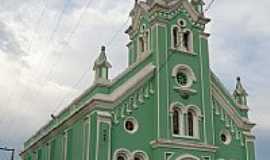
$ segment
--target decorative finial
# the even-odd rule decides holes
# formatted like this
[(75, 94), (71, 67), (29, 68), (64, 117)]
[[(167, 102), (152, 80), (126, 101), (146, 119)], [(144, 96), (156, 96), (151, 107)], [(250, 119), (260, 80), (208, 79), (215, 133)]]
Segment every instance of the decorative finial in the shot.
[(105, 46), (102, 46), (101, 49), (102, 52), (105, 52), (106, 48)]
[(239, 83), (241, 80), (241, 79), (238, 75), (237, 80)]
[(241, 83), (241, 78), (239, 76), (235, 79), (237, 80), (236, 87), (233, 94), (235, 99), (238, 104), (243, 105), (247, 105), (247, 97), (248, 95), (246, 91)]

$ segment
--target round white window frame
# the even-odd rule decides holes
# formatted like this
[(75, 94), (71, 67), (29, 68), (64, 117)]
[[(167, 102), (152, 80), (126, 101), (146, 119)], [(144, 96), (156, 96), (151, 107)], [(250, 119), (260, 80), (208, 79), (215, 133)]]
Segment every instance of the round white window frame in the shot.
[[(232, 137), (233, 138), (231, 133), (227, 130), (224, 130), (220, 132), (219, 137), (221, 142), (225, 145), (230, 145), (232, 141)], [(226, 142), (222, 141), (222, 137), (220, 137), (224, 134), (226, 137), (226, 141), (224, 141)]]
[[(187, 26), (186, 20), (181, 18), (182, 19), (177, 20), (177, 25), (178, 25), (183, 28)], [(184, 24), (181, 24), (181, 20), (183, 23)]]
[(132, 156), (134, 160), (135, 160), (135, 157), (138, 153), (138, 155), (143, 157), (143, 160), (149, 160), (149, 157), (147, 153), (143, 151), (139, 150), (135, 150), (137, 151), (134, 151), (132, 155), (134, 156)]
[(113, 155), (114, 158), (112, 159), (117, 160), (118, 156), (121, 155), (125, 156), (126, 158), (126, 160), (130, 160), (132, 156), (132, 155), (129, 150), (128, 150), (124, 148), (119, 148), (121, 149), (117, 149), (114, 153), (114, 157)]
[[(133, 117), (127, 117), (124, 121), (123, 125), (124, 129), (127, 133), (133, 134), (137, 132), (139, 128), (138, 121)], [(126, 123), (127, 121), (131, 121), (133, 123), (134, 127), (135, 128), (131, 131), (126, 128)]]
[[(176, 65), (173, 69), (172, 73), (172, 77), (174, 77), (175, 81), (177, 85), (177, 86), (181, 87), (185, 87), (190, 88), (193, 84), (197, 80), (193, 71), (188, 65), (183, 64), (180, 64)], [(185, 74), (186, 74), (187, 78), (187, 84), (185, 85), (180, 85), (177, 80), (177, 75), (180, 71), (181, 72)]]

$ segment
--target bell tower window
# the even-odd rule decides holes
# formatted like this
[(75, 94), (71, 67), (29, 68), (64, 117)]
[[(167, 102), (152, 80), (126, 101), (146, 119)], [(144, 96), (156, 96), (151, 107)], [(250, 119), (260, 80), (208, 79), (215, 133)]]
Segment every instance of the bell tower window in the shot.
[(189, 136), (193, 137), (194, 135), (194, 114), (192, 110), (189, 110), (187, 114), (188, 128), (187, 127), (188, 131), (188, 136)]
[(180, 134), (180, 122), (179, 124), (180, 120), (180, 117), (179, 110), (175, 108), (173, 112), (173, 134), (178, 135)]
[(183, 46), (186, 51), (191, 51), (191, 32), (190, 31), (186, 31), (185, 33), (184, 31), (183, 38)]
[(186, 21), (183, 19), (181, 19), (177, 21), (176, 25), (173, 26), (171, 30), (171, 47), (174, 49), (187, 52), (192, 52), (193, 50), (193, 35), (191, 30), (189, 29), (188, 29)]
[(172, 37), (173, 43), (173, 48), (177, 48), (178, 46), (178, 34), (179, 30), (178, 32), (178, 27), (174, 27), (172, 31), (172, 33), (173, 39)]
[(140, 37), (139, 40), (139, 48), (141, 53), (143, 53), (145, 48), (144, 49), (145, 46), (143, 37)]

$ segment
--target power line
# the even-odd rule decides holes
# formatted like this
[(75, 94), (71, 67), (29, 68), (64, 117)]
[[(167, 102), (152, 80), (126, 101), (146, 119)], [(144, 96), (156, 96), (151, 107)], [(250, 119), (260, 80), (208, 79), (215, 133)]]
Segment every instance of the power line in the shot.
[[(78, 86), (88, 73), (89, 71), (90, 66), (89, 68), (88, 66), (88, 69), (84, 72), (83, 73), (80, 77), (74, 84), (71, 88), (77, 88)], [(65, 99), (69, 97), (72, 93), (70, 92), (71, 93), (67, 93), (61, 100), (53, 112), (54, 115), (55, 113), (56, 112), (57, 112), (61, 106), (62, 106), (65, 101)]]
[(120, 33), (121, 33), (123, 28), (127, 25), (129, 21), (129, 16), (125, 22), (124, 20), (124, 22), (120, 27), (120, 28), (112, 37), (108, 42), (107, 45), (107, 47), (109, 47)]
[[(77, 22), (74, 26), (69, 33), (67, 37), (66, 44), (65, 42), (64, 46), (68, 46), (70, 43), (70, 42), (75, 34), (77, 30), (81, 24), (83, 17), (85, 13), (90, 6), (90, 4), (94, 1), (92, 0), (88, 0), (82, 12), (81, 13)], [(55, 61), (57, 62), (53, 64), (49, 71), (48, 75), (45, 77), (50, 77), (51, 74), (53, 74), (54, 69), (58, 67), (57, 66), (63, 55), (61, 56), (59, 56), (57, 61)], [(63, 44), (62, 47), (60, 50), (63, 50), (64, 49)], [(51, 80), (51, 78), (47, 78), (50, 80)], [(58, 49), (57, 47), (56, 51)]]
[(211, 1), (207, 6), (205, 9), (205, 12), (209, 11), (216, 0), (211, 0)]
[[(81, 13), (77, 22), (71, 30), (67, 37), (66, 43), (63, 45), (68, 46), (70, 42), (75, 34), (77, 30), (81, 24), (83, 17), (87, 10), (90, 6), (92, 4), (93, 0), (87, 0), (86, 3), (86, 4), (82, 12)], [(49, 77), (48, 80), (51, 80), (52, 75), (54, 70), (57, 66), (58, 65), (60, 60), (63, 55), (61, 56), (59, 56), (57, 61), (52, 66), (49, 71), (49, 73), (44, 77)], [(84, 78), (85, 74), (82, 75), (84, 76), (77, 82), (80, 82), (82, 78)], [(62, 48), (60, 49), (61, 51), (64, 47), (62, 44)], [(41, 91), (44, 87), (44, 84), (42, 88)], [(56, 51), (58, 49), (57, 47)], [(76, 86), (78, 85), (76, 84), (75, 84)]]

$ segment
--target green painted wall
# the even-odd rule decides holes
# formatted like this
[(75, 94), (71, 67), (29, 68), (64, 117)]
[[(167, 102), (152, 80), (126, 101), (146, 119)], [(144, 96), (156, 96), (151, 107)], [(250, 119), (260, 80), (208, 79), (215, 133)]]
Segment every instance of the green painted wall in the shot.
[[(255, 160), (254, 148), (254, 144), (247, 139), (244, 133), (249, 131), (239, 128), (237, 125), (228, 115), (211, 91), (211, 83), (217, 84), (224, 98), (231, 106), (235, 107), (236, 115), (246, 117), (246, 113), (243, 113), (236, 105), (232, 98), (213, 76), (210, 72), (209, 63), (208, 41), (204, 31), (204, 26), (199, 26), (192, 21), (186, 10), (174, 11), (165, 10), (167, 11), (157, 11), (152, 13), (148, 12), (140, 17), (138, 30), (130, 37), (131, 41), (128, 45), (129, 51), (129, 69), (110, 86), (96, 86), (87, 90), (79, 100), (71, 105), (67, 110), (60, 114), (59, 120), (63, 120), (74, 113), (74, 108), (84, 107), (84, 103), (98, 93), (111, 94), (124, 84), (138, 72), (151, 63), (156, 67), (153, 75), (146, 77), (122, 97), (112, 104), (97, 104), (95, 109), (83, 114), (75, 122), (69, 123), (67, 122), (58, 129), (55, 134), (51, 134), (41, 143), (27, 150), (23, 156), (25, 160), (46, 160), (109, 160), (113, 159), (116, 151), (123, 149), (129, 151), (130, 155), (136, 151), (143, 151), (148, 155), (149, 159), (159, 160), (179, 160), (178, 158), (184, 155), (191, 155), (202, 160), (216, 160), (220, 159), (229, 160), (233, 159), (237, 160)], [(198, 138), (190, 137), (183, 135), (175, 137), (172, 133), (172, 127), (170, 107), (174, 102), (178, 102), (186, 106), (193, 105), (197, 106), (202, 115), (198, 121)], [(177, 23), (180, 18), (186, 20), (186, 27), (192, 31), (193, 37), (193, 52), (189, 53), (177, 50), (171, 48), (171, 29)], [(196, 82), (194, 82), (190, 89), (195, 90), (195, 94), (189, 94), (188, 98), (180, 95), (182, 91), (177, 89), (176, 79), (172, 75), (172, 71), (178, 64), (183, 64), (190, 67), (196, 77)], [(150, 48), (146, 57), (142, 60), (138, 60), (139, 55), (138, 46), (138, 38), (143, 34), (142, 27), (146, 30), (150, 31)], [(125, 130), (124, 122), (128, 118), (132, 118), (136, 119), (138, 126), (136, 133), (130, 133)], [(221, 134), (224, 130), (231, 134), (231, 143), (225, 145), (221, 140)], [(53, 121), (48, 126), (57, 126), (57, 122)], [(163, 141), (171, 143), (162, 146)], [(157, 141), (159, 146), (151, 145)], [(183, 125), (187, 125), (185, 119)]]

